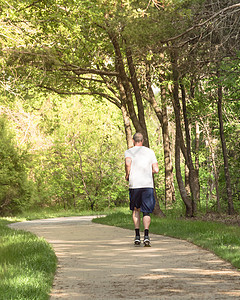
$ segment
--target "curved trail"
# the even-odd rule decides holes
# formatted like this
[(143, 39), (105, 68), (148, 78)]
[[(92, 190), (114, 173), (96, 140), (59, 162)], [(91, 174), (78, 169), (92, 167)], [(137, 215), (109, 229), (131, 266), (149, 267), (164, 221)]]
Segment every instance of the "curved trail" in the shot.
[(45, 238), (53, 247), (58, 258), (58, 267), (51, 294), (51, 300), (62, 299), (74, 300), (107, 299), (180, 299), (184, 300), (193, 299), (240, 299), (240, 273), (229, 264), (223, 261), (211, 253), (182, 240), (151, 234), (152, 248), (133, 246), (134, 231), (91, 223), (92, 217), (68, 217), (33, 221), (11, 224), (11, 228), (26, 230)]

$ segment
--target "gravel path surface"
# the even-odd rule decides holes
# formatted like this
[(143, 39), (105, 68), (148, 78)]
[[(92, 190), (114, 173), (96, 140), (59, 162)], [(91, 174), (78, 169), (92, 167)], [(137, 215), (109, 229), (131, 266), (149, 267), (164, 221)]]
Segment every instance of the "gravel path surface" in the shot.
[(12, 228), (26, 230), (45, 238), (53, 247), (58, 258), (58, 267), (51, 295), (51, 300), (62, 299), (74, 300), (79, 299), (89, 300), (94, 299), (180, 299), (184, 300), (193, 299), (240, 299), (240, 273), (229, 264), (223, 261), (211, 253), (182, 240), (151, 234), (152, 247), (137, 247), (133, 245), (134, 232), (129, 230), (91, 223), (92, 217), (67, 217), (52, 219), (41, 220), (10, 224)]

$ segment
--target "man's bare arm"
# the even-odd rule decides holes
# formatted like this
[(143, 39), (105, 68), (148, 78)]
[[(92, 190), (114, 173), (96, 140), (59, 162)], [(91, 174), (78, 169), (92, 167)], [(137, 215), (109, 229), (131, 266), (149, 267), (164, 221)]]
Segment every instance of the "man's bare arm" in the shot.
[(126, 174), (125, 178), (128, 182), (129, 181), (129, 177), (131, 166), (132, 159), (130, 157), (126, 157), (125, 160), (125, 170)]
[(158, 163), (153, 163), (152, 166), (152, 173), (155, 174), (159, 172), (159, 170)]

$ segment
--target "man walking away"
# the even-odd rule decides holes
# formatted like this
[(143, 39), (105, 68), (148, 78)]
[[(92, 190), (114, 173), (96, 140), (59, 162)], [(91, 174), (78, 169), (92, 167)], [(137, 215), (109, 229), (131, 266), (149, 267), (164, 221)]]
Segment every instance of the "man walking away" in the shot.
[(151, 221), (150, 213), (152, 213), (155, 205), (154, 191), (153, 174), (158, 173), (159, 169), (158, 164), (154, 151), (142, 145), (144, 144), (143, 135), (140, 133), (135, 133), (133, 137), (133, 141), (134, 147), (131, 148), (125, 151), (125, 162), (126, 180), (129, 181), (129, 186), (130, 208), (132, 211), (132, 216), (135, 228), (135, 245), (141, 245), (140, 234), (140, 212), (144, 213), (143, 214), (144, 238), (144, 246), (150, 246), (149, 232), (149, 228)]

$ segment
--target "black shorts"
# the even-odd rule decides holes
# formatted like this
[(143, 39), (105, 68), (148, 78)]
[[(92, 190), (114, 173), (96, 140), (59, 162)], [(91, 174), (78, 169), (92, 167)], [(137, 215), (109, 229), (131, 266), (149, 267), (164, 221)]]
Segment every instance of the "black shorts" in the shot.
[(134, 189), (129, 189), (130, 205), (130, 209), (133, 210), (135, 209), (133, 208), (140, 208), (141, 210), (141, 212), (148, 213), (152, 213), (154, 209), (155, 205), (154, 191), (153, 188), (138, 188)]

